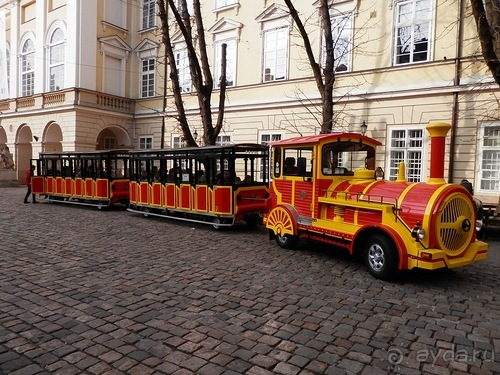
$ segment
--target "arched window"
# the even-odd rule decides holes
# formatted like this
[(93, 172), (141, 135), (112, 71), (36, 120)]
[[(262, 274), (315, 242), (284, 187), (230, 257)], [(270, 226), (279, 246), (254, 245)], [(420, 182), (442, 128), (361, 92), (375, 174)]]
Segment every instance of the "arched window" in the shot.
[(22, 48), (21, 59), (21, 80), (22, 96), (29, 96), (34, 94), (35, 70), (34, 61), (35, 54), (34, 43), (31, 39), (27, 39), (24, 43)]
[(64, 32), (59, 28), (55, 29), (50, 38), (49, 45), (49, 63), (48, 67), (49, 71), (49, 91), (54, 91), (62, 89), (64, 86), (64, 72), (65, 68), (64, 64), (65, 58), (65, 39)]

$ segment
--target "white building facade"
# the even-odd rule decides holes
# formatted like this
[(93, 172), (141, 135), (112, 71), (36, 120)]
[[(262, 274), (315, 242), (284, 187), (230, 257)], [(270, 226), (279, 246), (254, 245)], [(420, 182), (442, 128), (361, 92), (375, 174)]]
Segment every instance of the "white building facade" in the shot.
[[(182, 147), (182, 139), (171, 94), (171, 84), (167, 81), (166, 133), (162, 135), (163, 94), (165, 85), (164, 54), (156, 0), (0, 0), (0, 75), (5, 78), (0, 80), (0, 144), (10, 148), (21, 180), (30, 162), (40, 151), (159, 148), (163, 135), (165, 147)], [(400, 161), (406, 161), (408, 180), (419, 181), (428, 178), (429, 140), (424, 128), (430, 121), (440, 120), (453, 124), (447, 139), (447, 173), (451, 183), (467, 179), (473, 183), (475, 194), (486, 202), (497, 202), (500, 191), (500, 118), (498, 102), (500, 91), (483, 62), (474, 21), (467, 0), (333, 0), (331, 10), (335, 49), (334, 129), (358, 132), (363, 121), (368, 127), (367, 134), (382, 142), (377, 155), (386, 177), (394, 178)], [(255, 0), (201, 0), (202, 10), (214, 83), (220, 80), (221, 44), (227, 44), (227, 91), (224, 126), (218, 143), (265, 142), (319, 132), (321, 118), (320, 97), (304, 52), (303, 43), (283, 1)], [(190, 76), (185, 42), (173, 24), (171, 33), (184, 101), (192, 130), (201, 135), (202, 126)], [(319, 24), (318, 0), (295, 4), (305, 23), (318, 61), (322, 60), (322, 34)], [(212, 103), (218, 103), (218, 91), (215, 87)]]

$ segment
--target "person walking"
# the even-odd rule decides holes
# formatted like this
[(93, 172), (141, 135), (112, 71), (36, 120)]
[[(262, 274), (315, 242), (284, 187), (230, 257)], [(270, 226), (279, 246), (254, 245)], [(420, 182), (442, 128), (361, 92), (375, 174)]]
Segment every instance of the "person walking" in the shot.
[(33, 194), (32, 193), (32, 189), (31, 184), (33, 175), (36, 168), (34, 165), (31, 165), (30, 169), (26, 171), (25, 178), (26, 185), (27, 187), (27, 191), (26, 195), (24, 199), (24, 203), (29, 203), (28, 200), (30, 194), (32, 194), (32, 201), (32, 203), (38, 203), (38, 202), (35, 197), (35, 194)]

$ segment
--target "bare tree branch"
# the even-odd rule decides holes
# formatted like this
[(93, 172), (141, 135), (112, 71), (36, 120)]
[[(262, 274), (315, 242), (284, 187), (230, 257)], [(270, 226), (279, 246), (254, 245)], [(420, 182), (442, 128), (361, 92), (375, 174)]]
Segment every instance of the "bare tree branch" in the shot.
[(470, 0), (472, 8), (472, 12), (476, 22), (480, 42), (483, 56), (487, 65), (491, 71), (494, 79), (497, 84), (500, 85), (500, 39), (499, 30), (500, 26), (499, 22), (500, 18), (500, 11), (498, 2), (491, 0), (477, 0)]
[(314, 76), (319, 93), (322, 99), (322, 116), (321, 133), (330, 133), (333, 126), (332, 117), (333, 119), (333, 86), (335, 81), (334, 66), (335, 57), (334, 56), (334, 47), (329, 9), (328, 0), (320, 0), (320, 7), (321, 25), (323, 30), (326, 50), (325, 63), (322, 75), (320, 64), (316, 61), (308, 34), (300, 17), (291, 0), (284, 0), (289, 10), (291, 16), (302, 38), (310, 66)]

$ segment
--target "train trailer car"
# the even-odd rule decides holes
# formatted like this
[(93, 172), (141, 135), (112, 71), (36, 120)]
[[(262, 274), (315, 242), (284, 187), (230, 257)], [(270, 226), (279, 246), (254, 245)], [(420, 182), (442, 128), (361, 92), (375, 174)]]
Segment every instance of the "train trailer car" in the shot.
[(36, 175), (32, 180), (32, 189), (34, 194), (45, 195), (50, 202), (57, 202), (82, 205), (94, 206), (99, 209), (118, 203), (128, 205), (129, 193), (129, 158), (127, 150), (107, 150), (105, 151), (79, 152), (46, 152), (40, 153), (39, 159), (32, 160), (32, 164), (36, 165)]
[(386, 280), (393, 278), (399, 270), (453, 268), (467, 265), (486, 258), (488, 245), (476, 239), (476, 214), (473, 200), (469, 192), (461, 185), (445, 183), (444, 177), (444, 158), (445, 138), (450, 126), (445, 123), (430, 123), (427, 127), (431, 137), (431, 158), (430, 177), (427, 182), (409, 182), (405, 177), (405, 167), (403, 163), (396, 167), (399, 171), (394, 181), (385, 181), (383, 169), (376, 168), (375, 153), (378, 141), (359, 134), (347, 133), (337, 133), (308, 136), (273, 143), (271, 153), (271, 181), (269, 189), (268, 211), (264, 216), (264, 222), (270, 234), (282, 248), (293, 248), (301, 236), (346, 248), (353, 254), (363, 257), (370, 273), (375, 277)]
[(145, 216), (151, 215), (181, 220), (210, 224), (216, 229), (242, 222), (253, 225), (261, 221), (263, 212), (266, 208), (266, 200), (268, 196), (268, 167), (269, 147), (258, 144), (236, 144), (234, 145), (135, 151), (130, 152), (131, 167), (130, 196), (130, 204), (129, 211), (141, 213)]

